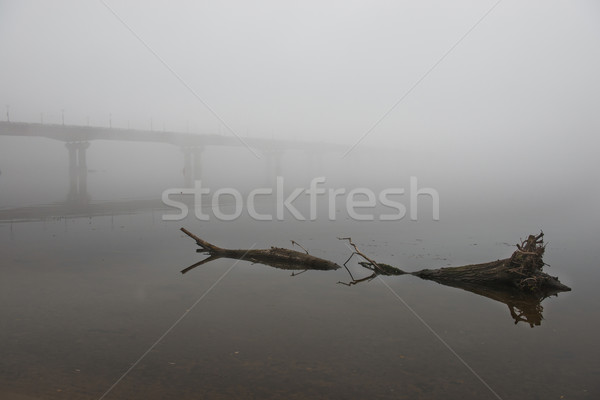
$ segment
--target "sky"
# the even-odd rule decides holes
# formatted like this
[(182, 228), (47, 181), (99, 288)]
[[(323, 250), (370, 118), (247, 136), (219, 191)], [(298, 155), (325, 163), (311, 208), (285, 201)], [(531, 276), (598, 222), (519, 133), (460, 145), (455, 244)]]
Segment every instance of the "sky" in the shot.
[(594, 181), (600, 125), (600, 4), (596, 1), (356, 1), (178, 1), (1, 1), (0, 6), (0, 103), (4, 120), (7, 106), (12, 121), (60, 123), (63, 114), (67, 124), (124, 127), (167, 130), (341, 143), (359, 153), (361, 146), (381, 146), (400, 149), (402, 155), (433, 164), (439, 169), (486, 178), (488, 174), (513, 178), (528, 169), (551, 177), (548, 186), (567, 179)]
[[(0, 103), (9, 106), (13, 120), (38, 122), (42, 117), (49, 123), (59, 123), (63, 109), (67, 123), (107, 125), (110, 115), (115, 125), (147, 128), (151, 118), (158, 128), (226, 133), (227, 129), (208, 107), (239, 135), (320, 138), (351, 143), (356, 141), (435, 65), (427, 75), (367, 137), (372, 142), (427, 136), (439, 138), (461, 133), (475, 139), (484, 131), (519, 136), (524, 131), (537, 130), (540, 137), (566, 128), (580, 132), (600, 126), (596, 111), (600, 98), (600, 6), (595, 1), (502, 1), (477, 24), (496, 2), (492, 1), (338, 2), (224, 1), (203, 2), (129, 1), (4, 1), (0, 2), (0, 47), (2, 54)], [(466, 34), (464, 38), (436, 65), (439, 60)]]

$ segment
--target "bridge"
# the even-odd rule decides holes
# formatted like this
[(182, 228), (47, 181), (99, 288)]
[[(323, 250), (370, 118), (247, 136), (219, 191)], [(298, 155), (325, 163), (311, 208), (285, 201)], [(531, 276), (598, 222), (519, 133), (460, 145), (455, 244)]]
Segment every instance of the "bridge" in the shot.
[(73, 186), (85, 185), (85, 176), (87, 172), (86, 159), (86, 152), (92, 141), (98, 140), (135, 142), (146, 143), (163, 143), (181, 147), (184, 157), (185, 185), (190, 188), (196, 179), (200, 179), (201, 163), (201, 153), (208, 146), (235, 147), (247, 147), (259, 158), (264, 158), (267, 165), (267, 170), (274, 170), (276, 176), (280, 173), (283, 154), (287, 151), (294, 150), (304, 151), (313, 158), (318, 158), (327, 153), (337, 153), (341, 154), (348, 149), (340, 144), (324, 143), (316, 143), (288, 140), (280, 140), (260, 138), (243, 138), (211, 134), (198, 134), (169, 131), (142, 130), (115, 128), (69, 125), (14, 122), (0, 121), (0, 136), (41, 137), (64, 142), (68, 150), (71, 175), (72, 180), (79, 182)]
[(307, 168), (314, 168), (327, 153), (336, 153), (341, 155), (347, 150), (346, 146), (329, 143), (321, 143), (246, 137), (242, 138), (212, 134), (199, 134), (170, 131), (142, 130), (102, 127), (0, 121), (0, 136), (43, 138), (64, 142), (69, 162), (69, 192), (64, 205), (72, 208), (91, 205), (87, 187), (87, 151), (94, 141), (114, 141), (148, 143), (162, 143), (179, 147), (183, 157), (184, 187), (193, 187), (195, 180), (201, 179), (202, 165), (202, 152), (208, 147), (215, 146), (227, 148), (240, 148), (249, 147), (254, 154), (264, 160), (266, 173), (266, 184), (273, 184), (276, 176), (281, 175), (283, 158), (286, 151), (298, 151), (305, 152), (309, 158)]
[(306, 142), (300, 141), (257, 138), (243, 138), (211, 134), (198, 134), (169, 131), (142, 130), (115, 128), (52, 124), (48, 124), (0, 121), (0, 136), (41, 137), (61, 141), (66, 143), (73, 142), (88, 142), (96, 140), (105, 140), (156, 143), (164, 143), (182, 147), (197, 146), (250, 147), (262, 155), (271, 151), (302, 150), (319, 153), (328, 152), (345, 152), (348, 148), (339, 144)]

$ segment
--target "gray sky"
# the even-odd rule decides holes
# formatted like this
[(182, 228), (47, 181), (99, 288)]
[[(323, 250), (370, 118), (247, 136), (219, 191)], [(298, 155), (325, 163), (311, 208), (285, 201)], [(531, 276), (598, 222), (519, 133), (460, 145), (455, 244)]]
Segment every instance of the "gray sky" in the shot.
[[(136, 1), (120, 2), (108, 0), (107, 4), (213, 109), (239, 134), (268, 137), (322, 139), (353, 145), (396, 102), (494, 5), (494, 1), (327, 2), (235, 1)], [(600, 4), (596, 1), (505, 1), (501, 2), (365, 139), (366, 144), (393, 144), (428, 154), (453, 153), (467, 158), (470, 149), (496, 154), (543, 143), (546, 155), (567, 151), (569, 158), (598, 144), (596, 137), (600, 127)], [(12, 120), (39, 122), (43, 112), (45, 123), (59, 123), (62, 108), (68, 124), (106, 125), (111, 113), (114, 126), (148, 128), (152, 117), (155, 129), (187, 130), (226, 133), (217, 119), (130, 31), (99, 1), (1, 1), (0, 6), (0, 105), (9, 105)]]
[[(579, 210), (577, 204), (596, 205), (600, 198), (598, 190), (600, 111), (600, 4), (596, 1), (503, 1), (482, 20), (495, 1), (327, 2), (237, 1), (187, 2), (106, 0), (110, 8), (185, 81), (184, 85), (100, 1), (0, 1), (0, 103), (2, 120), (8, 104), (12, 121), (40, 122), (42, 112), (46, 123), (60, 123), (63, 108), (66, 124), (108, 125), (110, 113), (115, 127), (149, 128), (151, 118), (155, 128), (172, 130), (227, 134), (221, 123), (189, 89), (193, 90), (240, 135), (334, 141), (351, 147), (400, 99), (410, 92), (353, 151), (359, 155), (363, 144), (398, 148), (398, 166), (385, 172), (372, 161), (362, 160), (363, 178), (394, 175), (388, 184), (403, 186), (410, 175), (418, 175), (424, 185), (431, 185), (443, 192), (446, 205), (452, 191), (458, 204), (467, 199), (478, 204), (490, 200), (520, 204), (524, 201), (536, 203), (551, 199)], [(2, 148), (0, 156), (15, 153), (14, 149)]]

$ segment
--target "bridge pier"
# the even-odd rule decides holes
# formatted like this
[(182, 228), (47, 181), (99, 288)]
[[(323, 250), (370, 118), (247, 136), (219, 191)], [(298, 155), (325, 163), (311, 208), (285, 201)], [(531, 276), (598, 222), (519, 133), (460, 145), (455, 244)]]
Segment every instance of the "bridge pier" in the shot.
[(184, 159), (183, 171), (184, 179), (184, 185), (186, 188), (190, 188), (194, 186), (196, 180), (201, 179), (202, 175), (202, 171), (201, 154), (204, 150), (204, 146), (187, 146), (182, 148)]
[(86, 151), (90, 147), (90, 142), (68, 142), (65, 144), (69, 153), (69, 192), (67, 201), (71, 203), (85, 204), (89, 203), (89, 196), (87, 190), (87, 174), (88, 170), (87, 166)]

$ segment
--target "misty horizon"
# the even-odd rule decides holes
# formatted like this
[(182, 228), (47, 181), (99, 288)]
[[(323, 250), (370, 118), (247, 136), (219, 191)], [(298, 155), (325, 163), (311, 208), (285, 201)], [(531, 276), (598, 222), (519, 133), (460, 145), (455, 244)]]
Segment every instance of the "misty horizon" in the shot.
[(30, 0), (0, 2), (0, 296), (0, 315), (5, 326), (0, 333), (0, 397), (25, 399), (210, 398), (378, 399), (553, 398), (588, 399), (598, 395), (597, 245), (600, 223), (598, 172), (600, 140), (600, 4), (596, 1), (413, 1), (247, 2), (231, 0), (212, 2)]

